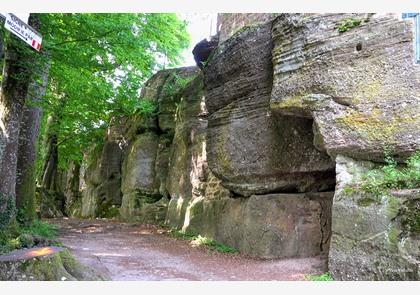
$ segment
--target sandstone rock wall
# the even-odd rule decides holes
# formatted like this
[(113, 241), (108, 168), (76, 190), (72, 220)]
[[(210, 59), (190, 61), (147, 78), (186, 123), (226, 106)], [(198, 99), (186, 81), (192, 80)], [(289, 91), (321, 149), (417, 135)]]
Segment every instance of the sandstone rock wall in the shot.
[(208, 161), (212, 172), (223, 181), (223, 185), (238, 194), (245, 196), (275, 192), (296, 192), (332, 190), (334, 185), (334, 164), (326, 153), (321, 152), (314, 148), (311, 120), (275, 115), (270, 111), (270, 97), (272, 85), (271, 32), (271, 22), (262, 25), (252, 27), (238, 34), (221, 45), (205, 70), (205, 80), (206, 102), (209, 112), (208, 145)]
[(137, 115), (130, 120), (125, 135), (128, 142), (128, 147), (124, 156), (122, 168), (122, 187), (123, 197), (120, 211), (122, 219), (129, 220), (136, 220), (154, 222), (161, 222), (165, 219), (167, 204), (171, 195), (175, 194), (171, 181), (167, 177), (169, 169), (169, 158), (172, 153), (172, 146), (178, 145), (177, 137), (184, 135), (177, 135), (177, 128), (183, 128), (175, 123), (179, 120), (179, 110), (182, 99), (180, 92), (192, 78), (198, 74), (196, 67), (190, 67), (158, 72), (148, 81), (143, 89), (140, 100), (150, 100), (156, 107), (156, 112), (148, 115)]
[[(184, 231), (203, 235), (236, 248), (249, 255), (267, 258), (292, 257), (305, 257), (327, 253), (330, 235), (330, 221), (332, 193), (316, 193), (320, 191), (334, 190), (334, 164), (326, 154), (316, 150), (312, 143), (313, 138), (311, 121), (271, 115), (269, 102), (272, 82), (271, 51), (271, 22), (236, 33), (234, 37), (221, 44), (204, 70), (204, 91), (189, 92), (188, 87), (184, 93), (193, 104), (181, 109), (181, 122), (177, 122), (177, 127), (184, 128), (183, 118), (195, 119), (196, 113), (185, 114), (185, 110), (198, 108), (203, 94), (208, 111), (207, 137), (201, 137), (195, 144), (192, 137), (201, 129), (189, 128), (185, 136), (178, 138), (176, 132), (170, 166), (171, 181), (176, 183), (168, 209), (166, 222)], [(312, 192), (296, 194), (269, 194), (274, 192)], [(194, 159), (201, 159), (200, 163), (208, 162), (208, 166), (194, 164)], [(194, 156), (194, 149), (199, 152)]]
[(314, 14), (303, 17), (297, 14), (285, 14), (277, 17), (273, 24), (273, 52), (274, 78), (271, 101), (273, 111), (281, 114), (314, 119), (315, 143), (318, 149), (326, 151), (333, 158), (339, 154), (367, 160), (382, 161), (384, 157), (384, 149), (401, 160), (420, 147), (420, 65), (414, 63), (412, 23), (405, 21), (399, 21), (393, 15), (378, 16), (366, 14)]
[[(410, 22), (401, 21), (391, 15), (352, 14), (282, 14), (273, 19), (266, 15), (268, 22), (257, 24), (252, 17), (248, 20), (255, 25), (243, 28), (219, 44), (201, 73), (195, 68), (183, 68), (159, 71), (146, 83), (140, 98), (156, 105), (158, 111), (150, 116), (138, 115), (129, 118), (122, 133), (124, 150), (114, 151), (116, 145), (106, 142), (98, 160), (88, 167), (82, 208), (85, 216), (98, 216), (99, 208), (107, 199), (118, 208), (122, 219), (156, 223), (163, 222), (182, 231), (203, 235), (236, 248), (248, 255), (265, 258), (304, 257), (322, 255), (335, 279), (419, 279), (419, 238), (417, 232), (407, 231), (402, 220), (407, 217), (418, 216), (418, 190), (393, 192), (383, 197), (379, 203), (366, 202), (369, 196), (361, 194), (346, 194), (342, 186), (351, 181), (358, 181), (358, 174), (367, 172), (383, 161), (386, 151), (401, 162), (419, 148), (420, 66), (413, 63), (413, 42)], [(103, 174), (105, 165), (116, 167), (111, 174)], [(230, 16), (224, 15), (226, 24)]]

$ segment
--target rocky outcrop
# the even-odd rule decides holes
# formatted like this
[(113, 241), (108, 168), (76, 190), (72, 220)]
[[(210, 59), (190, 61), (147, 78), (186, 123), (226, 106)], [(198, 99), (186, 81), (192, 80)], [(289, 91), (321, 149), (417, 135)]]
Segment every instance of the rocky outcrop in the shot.
[(207, 150), (209, 166), (213, 173), (223, 181), (223, 185), (239, 195), (246, 196), (276, 192), (291, 192), (324, 191), (334, 188), (334, 164), (326, 153), (318, 151), (314, 146), (311, 120), (275, 115), (270, 110), (270, 98), (272, 83), (272, 59), (271, 22), (263, 25), (250, 27), (235, 35), (221, 45), (205, 70), (205, 83), (206, 103), (209, 113), (208, 144)]
[(280, 114), (314, 119), (315, 143), (318, 149), (326, 151), (333, 158), (339, 154), (367, 160), (384, 161), (384, 149), (401, 160), (419, 148), (420, 140), (420, 92), (420, 66), (414, 63), (412, 26), (410, 22), (397, 20), (395, 15), (345, 14), (311, 14), (303, 17), (298, 14), (285, 14), (278, 17), (273, 24), (273, 57), (274, 71), (271, 107), (273, 111)]
[(124, 145), (124, 139), (122, 136), (122, 132), (124, 124), (124, 119), (119, 122), (115, 121), (108, 130), (103, 146), (97, 146), (88, 154), (88, 164), (84, 174), (85, 180), (85, 187), (82, 192), (81, 217), (114, 217), (118, 215), (118, 209), (122, 202), (121, 183), (121, 167)]
[(184, 222), (186, 210), (190, 200), (194, 198), (203, 196), (205, 191), (207, 174), (206, 145), (207, 111), (205, 104), (203, 92), (203, 77), (201, 74), (189, 83), (180, 96), (180, 101), (176, 121), (175, 135), (172, 144), (172, 150), (170, 156), (168, 171), (167, 187), (171, 199), (168, 210), (166, 222), (172, 226), (182, 228)]
[[(293, 257), (305, 257), (327, 253), (330, 235), (330, 223), (332, 192), (319, 193), (315, 191), (332, 190), (334, 185), (334, 164), (326, 154), (314, 148), (311, 120), (272, 115), (270, 111), (270, 99), (272, 75), (271, 60), (271, 23), (262, 25), (247, 28), (222, 44), (216, 51), (204, 70), (204, 94), (198, 80), (191, 82), (182, 95), (187, 98), (180, 108), (180, 119), (177, 124), (169, 170), (171, 199), (168, 210), (166, 222), (170, 225), (191, 233), (200, 234), (239, 249), (243, 253), (253, 256), (268, 258)], [(208, 117), (202, 117), (199, 111), (204, 102), (208, 110)], [(272, 192), (291, 192), (296, 194), (269, 194)], [(207, 131), (207, 137), (198, 136)], [(198, 111), (186, 113), (187, 109)]]
[(170, 196), (174, 194), (170, 182), (167, 178), (169, 166), (169, 158), (172, 152), (173, 140), (176, 133), (175, 127), (181, 99), (179, 93), (192, 78), (198, 73), (196, 67), (191, 67), (157, 72), (146, 84), (142, 91), (140, 101), (147, 100), (156, 107), (156, 112), (148, 114), (139, 114), (133, 117), (129, 123), (125, 134), (128, 141), (128, 147), (124, 156), (122, 172), (122, 187), (123, 197), (120, 211), (122, 219), (129, 220), (138, 220), (158, 223), (164, 221)]
[(352, 184), (360, 182), (362, 176), (374, 168), (375, 164), (371, 162), (354, 160), (354, 159), (339, 155), (337, 159), (337, 188), (334, 198), (334, 204), (332, 214), (332, 238), (329, 259), (329, 268), (335, 279), (342, 280), (420, 280), (420, 230), (419, 226), (420, 210), (420, 189), (392, 191), (389, 195), (384, 193), (378, 197), (366, 192), (349, 190)]
[(419, 230), (413, 230), (418, 219), (418, 189), (397, 191), (381, 196), (380, 202), (361, 192), (349, 193), (345, 186), (384, 161), (385, 152), (394, 156), (400, 162), (419, 148), (419, 66), (413, 63), (412, 31), (409, 22), (401, 21), (390, 15), (354, 14), (281, 14), (272, 21), (242, 28), (216, 48), (201, 72), (196, 67), (162, 70), (146, 81), (138, 103), (148, 105), (149, 111), (142, 110), (127, 120), (119, 141), (108, 140), (86, 171), (86, 188), (83, 194), (82, 215), (87, 216), (100, 216), (100, 206), (114, 204), (123, 220), (160, 223), (191, 233), (199, 234), (236, 248), (251, 256), (269, 258), (323, 256), (335, 279), (419, 279)]

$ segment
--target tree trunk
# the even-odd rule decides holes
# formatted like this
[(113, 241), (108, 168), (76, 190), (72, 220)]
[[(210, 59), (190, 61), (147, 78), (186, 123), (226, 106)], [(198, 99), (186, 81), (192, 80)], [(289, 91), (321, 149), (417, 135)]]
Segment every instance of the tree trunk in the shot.
[(58, 136), (54, 125), (57, 123), (55, 116), (50, 114), (48, 117), (45, 134), (44, 146), (46, 150), (42, 172), (42, 176), (40, 186), (48, 190), (56, 191), (56, 187), (58, 167), (58, 155), (57, 140)]
[[(0, 228), (6, 227), (15, 216), (15, 194), (17, 161), (18, 139), (23, 107), (25, 103), (32, 74), (34, 70), (34, 57), (36, 53), (26, 48), (27, 44), (17, 43), (21, 41), (12, 36), (9, 41), (5, 50), (5, 58), (3, 72), (3, 78), (1, 86), (0, 103)], [(39, 24), (38, 19), (31, 14), (29, 23), (36, 28)]]
[(40, 79), (33, 79), (29, 87), (27, 102), (24, 107), (23, 112), (19, 135), (19, 140), (17, 166), (16, 193), (16, 205), (21, 221), (28, 222), (32, 221), (36, 217), (35, 206), (36, 176), (36, 145), (39, 133), (40, 123), (42, 116), (42, 109), (35, 104), (44, 96), (48, 80), (48, 75), (50, 64), (48, 60), (42, 66), (42, 70), (39, 76)]

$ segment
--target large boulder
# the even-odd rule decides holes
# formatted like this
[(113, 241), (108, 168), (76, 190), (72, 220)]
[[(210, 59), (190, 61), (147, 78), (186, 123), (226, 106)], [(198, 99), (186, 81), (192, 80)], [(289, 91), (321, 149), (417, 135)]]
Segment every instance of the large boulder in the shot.
[(331, 233), (331, 211), (332, 191), (322, 193), (282, 194), (256, 195), (246, 198), (223, 198), (211, 199), (204, 197), (195, 198), (186, 209), (186, 217), (183, 227), (184, 231), (200, 234), (235, 248), (248, 255), (264, 258), (308, 257), (319, 255), (326, 255), (328, 252)]
[(414, 62), (412, 25), (410, 21), (401, 21), (392, 15), (352, 14), (282, 14), (273, 22), (273, 57), (274, 71), (271, 106), (274, 113), (291, 116), (314, 119), (315, 144), (318, 149), (326, 151), (333, 158), (339, 154), (367, 160), (384, 161), (384, 150), (402, 160), (419, 148), (420, 136), (420, 66)]
[(325, 152), (318, 151), (313, 144), (312, 119), (290, 117), (272, 114), (270, 110), (270, 100), (273, 76), (272, 59), (271, 53), (273, 45), (271, 37), (271, 22), (265, 24), (249, 27), (242, 30), (220, 45), (204, 70), (206, 103), (209, 113), (208, 140), (207, 144), (208, 160), (211, 171), (220, 179), (225, 187), (239, 195), (246, 196), (276, 192), (290, 192), (323, 191), (332, 189), (334, 185), (334, 164)]
[(359, 190), (349, 189), (360, 182), (363, 176), (378, 165), (371, 162), (355, 160), (346, 156), (337, 155), (337, 188), (334, 198), (332, 213), (332, 234), (331, 247), (329, 255), (329, 268), (334, 278), (338, 280), (420, 280), (420, 274), (420, 189), (392, 191), (378, 196)]

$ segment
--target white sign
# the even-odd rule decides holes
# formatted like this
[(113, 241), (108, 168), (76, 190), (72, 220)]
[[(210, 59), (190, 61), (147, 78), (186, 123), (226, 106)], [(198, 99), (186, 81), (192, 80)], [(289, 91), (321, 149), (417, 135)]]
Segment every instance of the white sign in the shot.
[(42, 37), (38, 32), (24, 22), (13, 14), (9, 13), (6, 15), (5, 28), (13, 33), (28, 44), (33, 48), (38, 51), (41, 49)]

